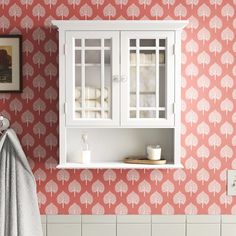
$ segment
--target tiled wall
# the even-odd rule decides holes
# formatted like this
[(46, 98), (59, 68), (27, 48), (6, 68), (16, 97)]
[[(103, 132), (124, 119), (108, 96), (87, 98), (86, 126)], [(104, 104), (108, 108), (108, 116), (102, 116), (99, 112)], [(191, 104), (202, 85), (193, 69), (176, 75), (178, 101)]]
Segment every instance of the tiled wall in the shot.
[(223, 215), (222, 216), (218, 215), (213, 216), (205, 215), (200, 216), (190, 215), (186, 216), (182, 215), (169, 216), (159, 215), (146, 216), (142, 215), (116, 216), (112, 215), (100, 216), (83, 215), (71, 216), (44, 216), (42, 221), (44, 232), (44, 236), (62, 236), (66, 235), (89, 236), (95, 236), (99, 235), (108, 236), (171, 236), (207, 236), (211, 235), (218, 236), (234, 236), (236, 233), (236, 220), (235, 216)]
[[(235, 78), (236, 74), (235, 57), (236, 46), (235, 39), (235, 30), (236, 26), (235, 13), (236, 4), (235, 0), (213, 0), (209, 1), (195, 0), (128, 0), (86, 0), (11, 0), (9, 1), (0, 1), (0, 34), (12, 34), (19, 33), (23, 35), (23, 82), (24, 90), (22, 94), (0, 94), (0, 112), (9, 117), (13, 128), (17, 131), (34, 173), (38, 186), (38, 196), (40, 208), (42, 214), (187, 214), (236, 214), (236, 199), (226, 195), (226, 169), (236, 169), (236, 137), (235, 133), (236, 113), (235, 107), (236, 95)], [(177, 170), (92, 170), (64, 170), (55, 170), (58, 162), (58, 64), (57, 31), (50, 26), (50, 19), (79, 19), (83, 20), (118, 19), (138, 20), (189, 19), (190, 23), (183, 33), (182, 39), (183, 45), (182, 52), (182, 161), (185, 168)]]

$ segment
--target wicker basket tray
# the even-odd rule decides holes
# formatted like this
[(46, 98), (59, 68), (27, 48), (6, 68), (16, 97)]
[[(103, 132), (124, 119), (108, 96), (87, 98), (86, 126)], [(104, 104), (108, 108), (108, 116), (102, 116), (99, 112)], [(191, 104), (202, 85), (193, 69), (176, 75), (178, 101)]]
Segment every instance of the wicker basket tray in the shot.
[(158, 165), (162, 165), (166, 164), (166, 160), (165, 159), (157, 160), (150, 160), (146, 158), (148, 157), (144, 156), (130, 156), (123, 159), (125, 160), (122, 160), (126, 163), (133, 164), (143, 164)]

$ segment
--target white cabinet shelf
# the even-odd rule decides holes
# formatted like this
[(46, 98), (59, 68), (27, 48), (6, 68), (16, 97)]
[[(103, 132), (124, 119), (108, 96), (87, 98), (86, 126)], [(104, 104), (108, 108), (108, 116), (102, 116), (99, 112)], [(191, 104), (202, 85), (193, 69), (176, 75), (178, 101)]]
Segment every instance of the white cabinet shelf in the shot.
[(58, 165), (57, 168), (61, 169), (156, 169), (154, 168), (163, 169), (170, 169), (183, 168), (183, 165), (181, 164), (170, 164), (158, 165), (132, 164), (128, 164), (121, 162), (101, 162), (99, 163), (82, 164), (76, 163), (67, 163)]
[[(181, 31), (188, 21), (66, 21), (55, 20), (51, 22), (59, 28), (59, 91), (60, 97), (59, 102), (60, 124), (60, 163), (58, 168), (176, 168), (181, 167), (180, 160), (180, 109), (181, 97), (180, 93), (181, 63), (179, 59), (181, 55)], [(125, 154), (142, 155), (148, 144), (161, 144), (164, 152), (164, 158), (171, 164), (150, 166), (151, 165), (141, 165), (125, 164), (121, 162)], [(89, 138), (93, 141), (89, 144), (92, 148), (92, 163), (87, 165), (71, 163), (71, 156), (79, 156), (81, 133), (90, 132)], [(113, 133), (105, 131), (108, 127)], [(144, 132), (138, 132), (141, 127)], [(106, 144), (100, 143), (100, 139)], [(108, 146), (110, 150), (106, 150)]]

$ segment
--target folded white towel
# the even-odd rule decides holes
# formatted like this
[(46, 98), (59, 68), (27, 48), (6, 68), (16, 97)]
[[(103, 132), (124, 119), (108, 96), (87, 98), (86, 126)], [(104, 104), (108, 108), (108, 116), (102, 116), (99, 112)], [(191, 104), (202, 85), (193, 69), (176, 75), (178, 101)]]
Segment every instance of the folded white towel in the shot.
[(85, 111), (85, 117), (82, 117), (82, 112), (80, 111), (76, 111), (75, 114), (75, 118), (79, 119), (80, 118), (94, 118), (98, 119), (99, 118), (108, 119), (108, 114), (107, 110), (105, 113), (104, 111), (104, 117), (101, 116), (101, 111)]
[[(156, 58), (156, 54), (153, 53), (151, 54), (140, 53), (139, 56), (140, 54), (140, 64), (155, 64)], [(130, 63), (132, 64), (136, 64), (136, 53), (131, 53), (130, 56)]]
[[(141, 67), (140, 70), (140, 86), (139, 88), (141, 92), (154, 92), (156, 87), (156, 72), (155, 67)], [(130, 82), (131, 91), (136, 91), (136, 73), (135, 68), (132, 68), (130, 72), (130, 76), (131, 84)]]
[[(101, 102), (96, 100), (85, 100), (85, 109), (88, 108), (101, 108)], [(81, 100), (77, 101), (79, 100), (75, 101), (75, 110), (77, 111), (81, 109), (82, 105), (82, 101)], [(108, 108), (108, 102), (106, 101), (104, 101), (104, 108)]]
[[(156, 54), (154, 53), (151, 54), (140, 53), (140, 64), (155, 64), (156, 62)], [(165, 62), (165, 53), (164, 51), (160, 51), (159, 56), (159, 64), (164, 64)], [(136, 64), (136, 53), (131, 53), (130, 56), (130, 63), (132, 64)]]
[[(139, 104), (141, 108), (142, 107), (155, 107), (156, 105), (156, 99), (155, 95), (149, 94), (142, 95), (142, 93), (139, 98), (140, 100)], [(131, 96), (130, 94), (130, 103), (131, 107), (136, 107), (136, 94), (132, 94)]]
[(141, 53), (140, 56), (140, 64), (155, 64), (155, 54), (149, 54)]
[[(93, 100), (97, 99), (101, 97), (101, 89), (92, 87), (85, 87), (85, 99), (88, 100)], [(78, 100), (82, 98), (82, 91), (81, 87), (76, 87), (75, 90), (75, 99)], [(107, 99), (108, 97), (108, 89), (106, 88), (104, 88), (104, 99)]]

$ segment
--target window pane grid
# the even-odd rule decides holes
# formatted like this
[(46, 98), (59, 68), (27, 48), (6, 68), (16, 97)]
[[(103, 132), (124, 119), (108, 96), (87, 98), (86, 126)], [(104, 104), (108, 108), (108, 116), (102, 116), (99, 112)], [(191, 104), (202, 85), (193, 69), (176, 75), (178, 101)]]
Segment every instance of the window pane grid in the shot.
[(84, 108), (77, 108), (76, 111), (84, 111), (82, 110), (87, 111), (103, 111), (101, 110), (105, 111), (109, 111), (109, 108), (100, 107), (102, 108), (94, 107), (86, 107)]
[[(111, 89), (108, 87), (111, 86), (111, 75), (109, 72), (111, 64), (111, 60), (110, 56), (111, 54), (107, 52), (111, 51), (111, 39), (88, 39), (83, 38), (79, 39), (74, 39), (74, 54), (75, 54), (73, 63), (75, 68), (74, 73), (75, 83), (74, 112), (75, 118), (80, 119), (109, 119), (110, 113), (110, 109)], [(104, 81), (106, 76), (107, 76), (108, 81)], [(105, 58), (105, 51), (107, 56)]]
[[(159, 83), (160, 85), (159, 80), (159, 39), (156, 39), (156, 52), (155, 50), (156, 54), (156, 89), (155, 87), (156, 91), (156, 106), (158, 109), (159, 105), (159, 90), (160, 88)], [(159, 118), (159, 112), (156, 112), (156, 118)]]
[[(155, 50), (156, 49), (156, 45), (155, 47), (139, 47), (140, 50)], [(130, 50), (136, 50), (137, 46), (133, 46), (135, 47), (130, 47)], [(166, 50), (166, 47), (159, 47), (160, 50)]]
[(105, 61), (104, 58), (104, 39), (101, 39), (101, 106), (102, 110), (101, 113), (101, 117), (104, 118), (104, 78), (105, 80), (104, 65)]
[(167, 109), (164, 107), (157, 107), (159, 108), (155, 107), (138, 107), (140, 108), (134, 107), (130, 107), (130, 110), (133, 111), (138, 111), (136, 110), (140, 111), (142, 110), (145, 111), (152, 110), (155, 111), (153, 110), (158, 111), (164, 111)]
[[(103, 48), (101, 47), (82, 47), (86, 50), (100, 50)], [(75, 51), (80, 50), (83, 48), (81, 47), (75, 47)], [(109, 50), (112, 48), (108, 47), (104, 47), (104, 50)]]
[[(166, 75), (166, 54), (167, 46), (165, 38), (156, 38), (154, 39), (130, 39), (130, 45), (129, 49), (130, 57), (130, 93), (130, 118), (141, 118), (147, 114), (147, 111), (153, 112), (154, 117), (146, 117), (149, 118), (163, 118), (163, 114), (166, 114), (166, 108), (165, 106), (166, 102), (163, 103), (163, 99), (166, 100), (166, 89), (165, 85)], [(136, 77), (136, 86), (134, 87), (133, 81), (135, 75)], [(147, 85), (143, 86), (144, 83), (149, 83), (148, 88)], [(135, 69), (135, 74), (132, 72), (132, 68)], [(147, 77), (144, 77), (146, 72)], [(162, 103), (159, 102), (161, 98)]]
[(85, 40), (83, 39), (81, 39), (81, 43), (82, 47), (81, 52), (81, 65), (82, 63), (81, 74), (82, 72), (81, 76), (82, 80), (81, 78), (82, 96), (82, 109), (83, 107), (82, 113), (82, 117), (86, 116), (85, 115), (85, 110), (84, 112), (85, 104), (85, 50), (84, 48), (85, 44)]
[[(136, 39), (136, 46), (137, 44), (136, 53), (136, 63), (137, 61), (136, 70), (136, 107), (139, 108), (140, 100), (139, 102), (140, 98), (139, 96), (140, 90), (140, 64), (139, 66), (140, 62), (140, 54), (139, 47), (140, 43), (139, 39)], [(139, 110), (136, 110), (136, 118), (139, 118), (140, 114)]]

